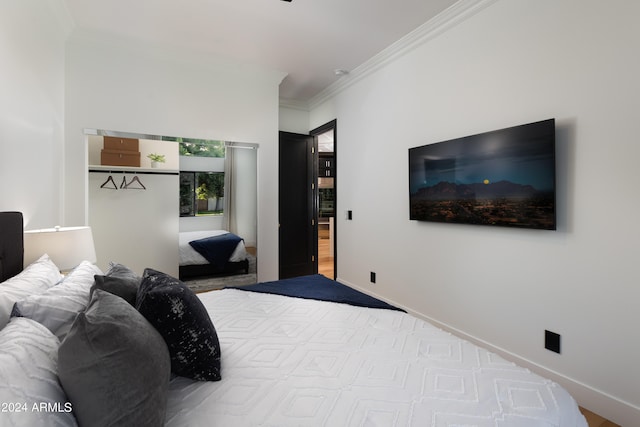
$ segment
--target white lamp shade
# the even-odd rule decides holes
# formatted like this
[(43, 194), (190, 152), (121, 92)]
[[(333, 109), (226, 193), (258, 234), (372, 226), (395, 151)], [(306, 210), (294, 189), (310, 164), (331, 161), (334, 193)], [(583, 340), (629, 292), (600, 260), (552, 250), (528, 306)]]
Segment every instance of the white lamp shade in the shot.
[(72, 269), (84, 260), (94, 263), (97, 261), (91, 228), (87, 226), (79, 227), (58, 227), (47, 229), (24, 231), (24, 264), (27, 265), (36, 260), (46, 253), (61, 271), (66, 271)]

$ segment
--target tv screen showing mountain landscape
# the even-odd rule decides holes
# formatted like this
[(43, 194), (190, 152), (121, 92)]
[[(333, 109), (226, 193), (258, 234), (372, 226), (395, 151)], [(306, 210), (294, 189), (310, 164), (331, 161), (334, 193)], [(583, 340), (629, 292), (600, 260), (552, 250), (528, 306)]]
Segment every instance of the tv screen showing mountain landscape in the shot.
[(504, 226), (552, 230), (556, 230), (555, 195), (555, 119), (541, 121), (409, 149), (410, 220)]

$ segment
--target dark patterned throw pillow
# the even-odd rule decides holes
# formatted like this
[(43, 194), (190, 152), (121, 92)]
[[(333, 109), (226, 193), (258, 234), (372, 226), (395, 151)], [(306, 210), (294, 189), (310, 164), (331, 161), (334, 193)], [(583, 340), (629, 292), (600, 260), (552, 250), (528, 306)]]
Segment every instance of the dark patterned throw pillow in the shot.
[(148, 268), (144, 272), (141, 284), (137, 294), (136, 307), (139, 311), (156, 329), (165, 340), (170, 354), (172, 372), (177, 375), (200, 381), (217, 381), (221, 379), (220, 370), (220, 359), (221, 355), (219, 342), (215, 328), (204, 306), (198, 297), (181, 281), (167, 274)]

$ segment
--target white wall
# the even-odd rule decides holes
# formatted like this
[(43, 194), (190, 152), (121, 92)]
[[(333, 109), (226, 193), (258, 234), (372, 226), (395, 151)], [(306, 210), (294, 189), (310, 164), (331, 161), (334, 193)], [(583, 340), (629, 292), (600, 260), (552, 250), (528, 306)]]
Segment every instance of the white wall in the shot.
[(211, 230), (221, 230), (225, 228), (224, 223), (224, 219), (222, 215), (208, 215), (204, 216), (181, 217), (179, 221), (179, 231), (182, 232), (194, 231)]
[[(179, 202), (177, 195), (179, 191), (179, 178), (177, 174), (171, 175), (152, 174), (136, 175), (146, 189), (142, 190), (136, 185), (131, 189), (114, 189), (100, 188), (110, 173), (93, 172), (89, 174), (89, 224), (92, 228), (97, 258), (96, 265), (106, 272), (111, 261), (124, 264), (141, 276), (145, 268), (152, 268), (177, 277), (179, 272), (178, 218)], [(113, 177), (117, 186), (121, 182), (123, 175), (114, 173)], [(133, 176), (127, 173), (126, 180), (131, 180)]]
[(258, 219), (258, 272), (260, 280), (277, 279), (277, 187), (271, 184), (277, 181), (278, 101), (278, 86), (283, 77), (283, 73), (199, 57), (189, 52), (173, 52), (150, 46), (140, 46), (133, 43), (114, 40), (103, 40), (91, 35), (74, 32), (66, 48), (66, 153), (64, 215), (67, 222), (83, 222), (86, 217), (86, 157), (85, 139), (82, 134), (84, 127), (156, 135), (176, 135), (193, 138), (238, 141), (260, 144), (258, 163)]
[(0, 151), (0, 210), (14, 210), (23, 212), (25, 219), (25, 227), (29, 229), (47, 228), (57, 225), (73, 225), (63, 223), (61, 194), (62, 182), (64, 122), (64, 40), (70, 28), (70, 22), (60, 13), (59, 1), (46, 1), (27, 0), (1, 2), (0, 7)]
[[(489, 3), (485, 9), (359, 80), (311, 112), (311, 126), (337, 118), (339, 147), (338, 178), (338, 279), (416, 311), (452, 329), (511, 353), (522, 361), (544, 367), (547, 374), (559, 379), (583, 405), (623, 425), (635, 425), (640, 417), (640, 341), (638, 331), (640, 323), (640, 275), (636, 265), (639, 252), (640, 222), (638, 119), (640, 108), (640, 25), (640, 2), (502, 0)], [(558, 228), (555, 232), (408, 221), (408, 148), (553, 117), (557, 119)], [(545, 328), (562, 334), (562, 354), (558, 355), (543, 348)], [(346, 221), (340, 212), (353, 209), (353, 221)], [(369, 271), (377, 272), (377, 284), (369, 284)]]
[(308, 109), (295, 108), (290, 106), (280, 105), (279, 112), (279, 130), (289, 132), (303, 134), (308, 134), (309, 130), (312, 129), (309, 124), (309, 113)]
[(234, 148), (234, 171), (235, 175), (233, 179), (235, 186), (234, 194), (236, 198), (235, 203), (237, 234), (243, 238), (246, 246), (257, 247), (257, 222), (256, 207), (257, 183), (257, 174), (256, 161), (259, 151), (254, 149)]

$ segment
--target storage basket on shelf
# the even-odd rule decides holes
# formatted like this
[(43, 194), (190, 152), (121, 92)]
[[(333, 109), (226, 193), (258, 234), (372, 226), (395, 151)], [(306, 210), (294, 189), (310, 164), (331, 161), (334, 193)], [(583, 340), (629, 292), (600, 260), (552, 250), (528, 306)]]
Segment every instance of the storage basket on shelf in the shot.
[(140, 167), (139, 139), (104, 136), (104, 147), (101, 152), (101, 165), (121, 166)]

